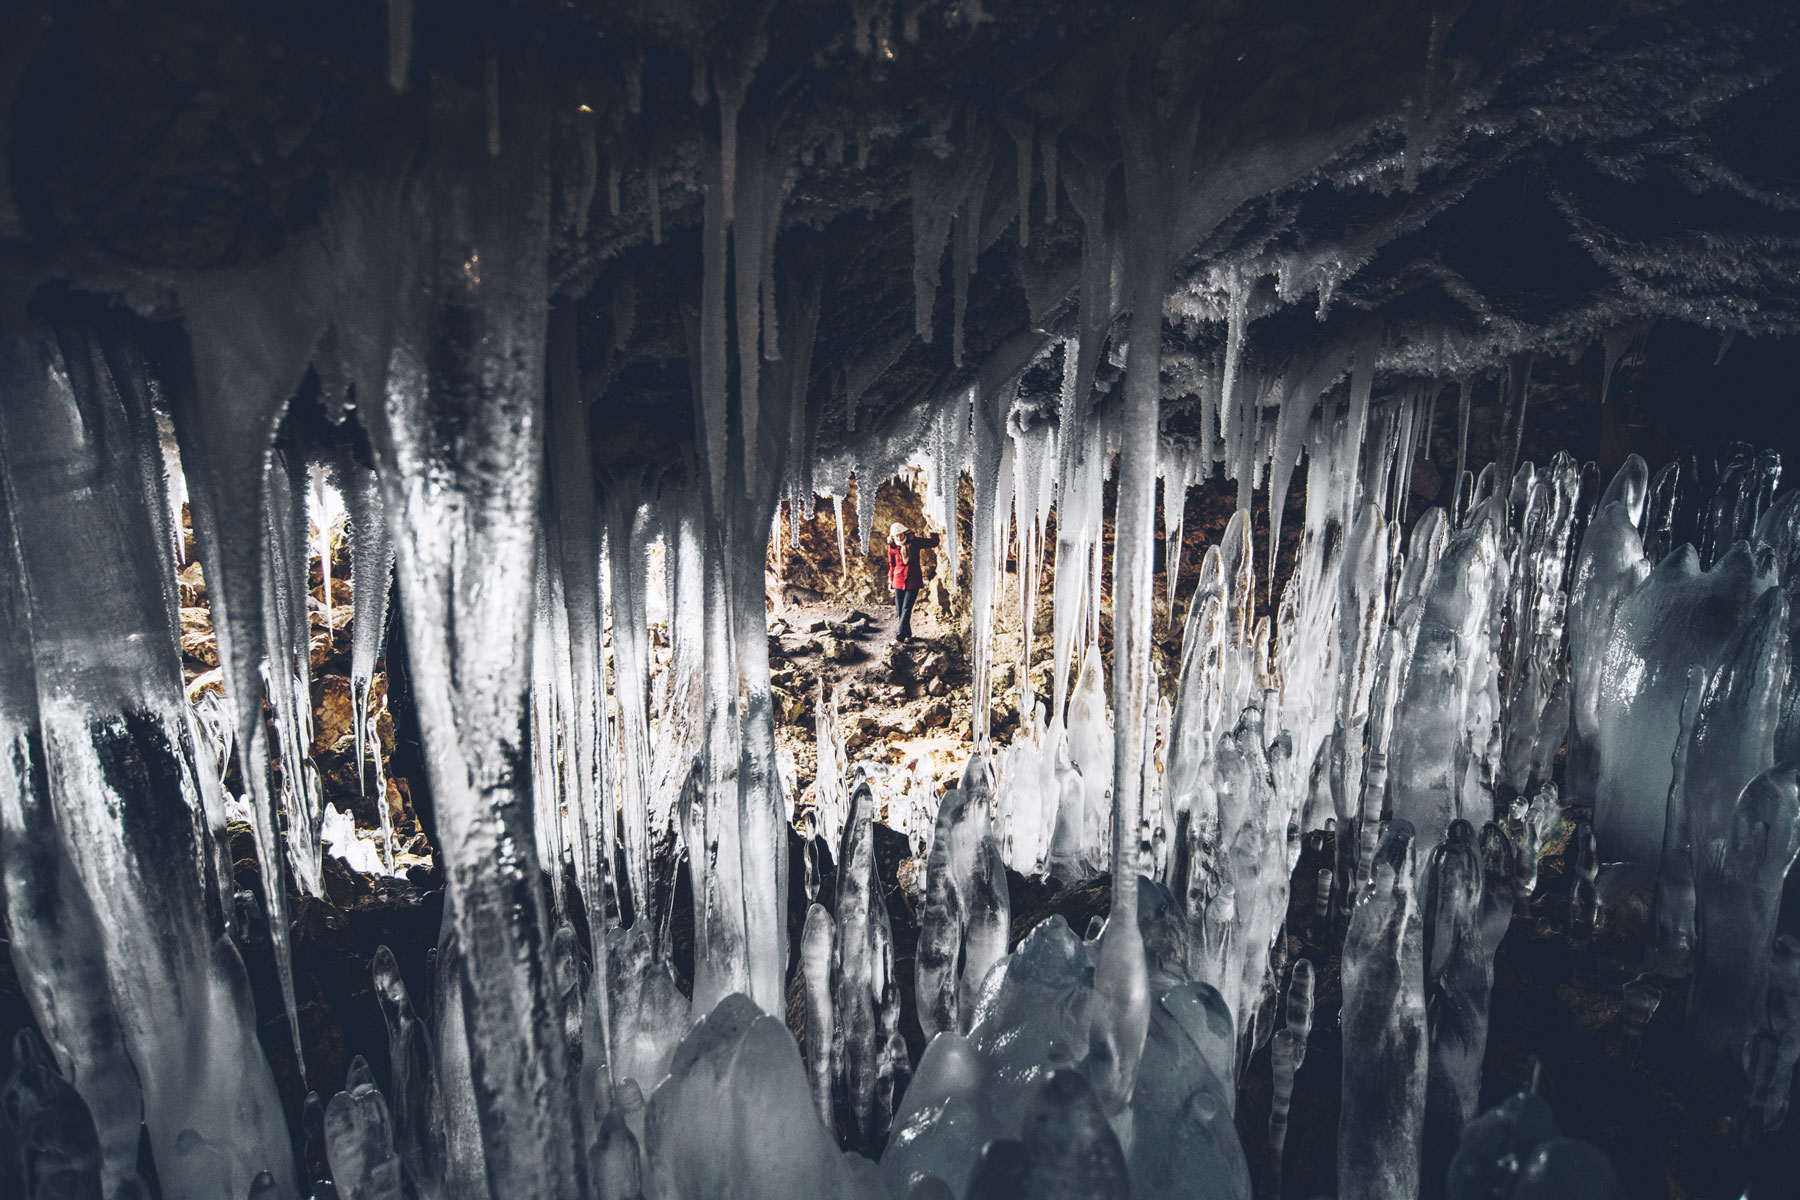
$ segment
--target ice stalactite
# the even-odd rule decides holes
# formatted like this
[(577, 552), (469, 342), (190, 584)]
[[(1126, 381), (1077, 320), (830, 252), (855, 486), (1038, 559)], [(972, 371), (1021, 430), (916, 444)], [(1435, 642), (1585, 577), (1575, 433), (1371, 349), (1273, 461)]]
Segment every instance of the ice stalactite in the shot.
[[(549, 316), (546, 350), (549, 393), (544, 431), (546, 458), (544, 553), (557, 555), (556, 573), (562, 589), (561, 637), (555, 647), (557, 673), (567, 678), (569, 713), (561, 724), (568, 745), (563, 768), (570, 785), (563, 798), (571, 814), (575, 842), (574, 861), (590, 930), (602, 930), (617, 899), (618, 882), (613, 878), (613, 848), (618, 839), (611, 754), (606, 743), (605, 684), (602, 651), (601, 551), (604, 527), (592, 472), (586, 409), (580, 401), (573, 311), (558, 307)], [(595, 934), (592, 949), (595, 976), (604, 979), (605, 939)], [(595, 991), (601, 1030), (608, 1028), (604, 987)], [(649, 896), (641, 891), (631, 897), (639, 913), (645, 911)], [(562, 874), (560, 858), (551, 868), (558, 883)]]
[[(308, 243), (263, 267), (184, 279), (179, 289), (191, 351), (191, 373), (177, 367), (168, 392), (185, 475), (189, 481), (194, 530), (206, 576), (225, 694), (247, 791), (273, 945), (287, 1000), (291, 1033), (298, 1055), (301, 1038), (292, 993), (291, 941), (276, 791), (272, 787), (268, 737), (261, 710), (271, 622), (281, 621), (276, 594), (292, 594), (281, 564), (269, 562), (268, 543), (275, 535), (269, 503), (271, 446), (280, 412), (298, 385), (327, 321), (320, 247)], [(291, 708), (293, 659), (275, 645), (277, 660), (268, 672), (270, 694), (279, 715)], [(289, 751), (280, 796), (310, 807), (298, 753)], [(291, 721), (277, 721), (290, 740), (297, 740)]]
[(1011, 397), (987, 395), (978, 386), (970, 392), (972, 422), (971, 449), (974, 524), (971, 550), (972, 680), (972, 724), (977, 748), (984, 748), (990, 733), (993, 637), (997, 581), (1004, 552), (1005, 527), (1010, 521), (1010, 496), (1004, 493), (1011, 477), (1011, 439), (1004, 436), (1005, 409), (999, 402)]
[(281, 769), (281, 808), (287, 817), (287, 859), (302, 894), (316, 897), (323, 895), (322, 848), (319, 840), (320, 812), (313, 802), (317, 769), (311, 758), (312, 715), (309, 649), (307, 506), (305, 500), (308, 473), (302, 457), (278, 446), (267, 466), (267, 500), (268, 526), (265, 544), (266, 583), (263, 592), (264, 640), (269, 652), (263, 666), (264, 682), (273, 714)]
[[(973, 175), (978, 171), (985, 177), (987, 165), (986, 129), (970, 118), (963, 146), (957, 148), (942, 134), (916, 150), (912, 167), (911, 195), (913, 240), (913, 277), (916, 336), (928, 343), (934, 338), (933, 320), (941, 276), (943, 255), (959, 217), (964, 214)], [(979, 146), (969, 141), (979, 127), (984, 138)]]
[(648, 629), (648, 572), (650, 513), (643, 506), (614, 499), (608, 503), (607, 593), (611, 611), (613, 686), (619, 721), (620, 836), (625, 850), (626, 880), (638, 922), (649, 922), (651, 910), (651, 845), (663, 831), (652, 827), (649, 692), (652, 660)]
[[(62, 1008), (63, 979), (43, 979), (33, 991), (55, 1011), (47, 1026), (59, 1030), (78, 1019), (96, 1022), (58, 1050), (95, 1091), (106, 1149), (105, 1174), (118, 1187), (130, 1186), (122, 1147), (136, 1125), (129, 1075), (113, 1047), (90, 955), (104, 957), (107, 995), (143, 1098), (143, 1112), (163, 1189), (172, 1194), (221, 1188), (246, 1195), (259, 1172), (272, 1172), (279, 1195), (295, 1195), (286, 1134), (270, 1071), (256, 1041), (253, 1009), (237, 948), (220, 933), (218, 882), (206, 878), (205, 823), (198, 783), (190, 768), (178, 662), (162, 578), (168, 570), (132, 446), (109, 432), (129, 429), (115, 390), (76, 388), (53, 339), (27, 328), (0, 347), (0, 376), (12, 401), (0, 413), (0, 449), (5, 461), (16, 591), (14, 633), (28, 638), (32, 672), (8, 671), (8, 710), (15, 721), (35, 680), (38, 753), (13, 733), (14, 778), (32, 789), (34, 769), (43, 772), (33, 807), (46, 795), (58, 832), (20, 850), (58, 858), (92, 907), (98, 943), (67, 947), (67, 1008)], [(106, 588), (94, 589), (90, 570), (98, 562), (115, 572)], [(72, 891), (69, 919), (82, 920)]]
[[(574, 1152), (581, 1128), (559, 1020), (552, 1011), (548, 926), (540, 903), (528, 781), (523, 775), (526, 696), (517, 665), (525, 659), (537, 540), (543, 436), (548, 188), (539, 165), (542, 135), (523, 79), (500, 114), (510, 131), (504, 159), (482, 153), (483, 98), (444, 84), (427, 145), (428, 174), (443, 181), (422, 238), (422, 268), (434, 284), (433, 303), (418, 327), (401, 330), (384, 403), (367, 411), (396, 549), (400, 594), (408, 616), (408, 645), (449, 893), (446, 913), (457, 940), (446, 965), (460, 999), (486, 1176), (496, 1191), (523, 1189), (546, 1197), (579, 1195), (586, 1166)], [(426, 353), (424, 341), (456, 348), (447, 356)]]
[(1030, 247), (1030, 199), (1033, 181), (1032, 172), (1032, 149), (1037, 138), (1034, 118), (1003, 114), (1001, 121), (1015, 144), (1015, 179), (1018, 228), (1018, 245), (1021, 250)]
[(1089, 1032), (1088, 1067), (1102, 1109), (1114, 1114), (1129, 1104), (1151, 1015), (1144, 947), (1138, 923), (1137, 847), (1150, 745), (1149, 704), (1153, 598), (1153, 551), (1157, 445), (1160, 439), (1160, 352), (1164, 297), (1167, 291), (1178, 205), (1189, 188), (1199, 104), (1192, 96), (1182, 98), (1168, 123), (1157, 120), (1157, 104), (1142, 102), (1121, 109), (1119, 126), (1124, 147), (1126, 195), (1131, 214), (1126, 258), (1132, 344), (1119, 410), (1118, 437), (1134, 450), (1121, 457), (1116, 504), (1113, 579), (1114, 668), (1112, 682), (1114, 745), (1111, 846), (1112, 905), (1095, 967), (1096, 1013)]
[(344, 501), (351, 544), (351, 580), (353, 618), (351, 634), (351, 691), (353, 735), (356, 745), (359, 789), (366, 786), (368, 764), (374, 763), (376, 791), (384, 814), (387, 809), (379, 743), (374, 734), (371, 688), (386, 636), (387, 613), (393, 573), (393, 555), (380, 483), (373, 466), (345, 446), (338, 455), (333, 475)]
[(18, 549), (4, 492), (0, 490), (0, 546), (6, 557), (5, 583), (0, 585), (0, 625), (12, 632), (0, 648), (0, 736), (5, 739), (0, 780), (0, 881), (4, 882), (6, 928), (13, 961), (25, 999), (62, 1076), (74, 1082), (91, 1119), (99, 1155), (98, 1172), (103, 1196), (128, 1196), (143, 1186), (138, 1174), (138, 1141), (143, 1118), (141, 1088), (110, 989), (100, 917), (61, 841), (39, 732), (35, 669), (29, 640), (30, 614), (17, 571)]

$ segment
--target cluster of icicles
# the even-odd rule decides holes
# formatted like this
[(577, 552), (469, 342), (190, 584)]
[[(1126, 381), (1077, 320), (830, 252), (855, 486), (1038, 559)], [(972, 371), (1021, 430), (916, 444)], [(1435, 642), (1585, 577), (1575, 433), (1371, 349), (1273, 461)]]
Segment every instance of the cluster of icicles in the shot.
[[(1568, 745), (1564, 794), (1593, 804), (1576, 835), (1575, 920), (1597, 920), (1597, 857), (1630, 860), (1614, 877), (1655, 895), (1646, 977), (1685, 978), (1694, 1063), (1735, 1085), (1750, 1129), (1779, 1125), (1800, 1044), (1800, 942), (1773, 935), (1782, 882), (1800, 847), (1789, 592), (1800, 585), (1800, 502), (1772, 503), (1778, 462), (1734, 459), (1704, 502), (1633, 458), (1605, 488), (1566, 457), (1465, 483), (1455, 514), (1431, 509), (1405, 531), (1382, 512), (1405, 496), (1403, 438), (1363, 432), (1412, 422), (1422, 392), (1372, 402), (1366, 373), (1306, 423), (1306, 527), (1275, 621), (1261, 614), (1246, 511), (1206, 553), (1186, 615), (1179, 677), (1133, 746), (1118, 739), (1098, 657), (1100, 485), (1123, 446), (1107, 413), (998, 433), (1002, 408), (974, 392), (945, 406), (924, 455), (944, 517), (965, 468), (980, 498), (972, 558), (977, 694), (986, 695), (1002, 556), (1018, 553), (1027, 629), (1055, 510), (1053, 714), (1004, 747), (983, 740), (931, 821), (916, 967), (916, 1010), (930, 1045), (914, 1064), (902, 1039), (892, 933), (873, 862), (880, 771), (850, 764), (822, 700), (818, 802), (801, 824), (831, 846), (836, 894), (815, 896), (793, 957), (805, 998), (804, 1056), (781, 1019), (788, 951), (759, 944), (755, 906), (786, 895), (788, 790), (747, 738), (727, 770), (775, 791), (774, 832), (708, 791), (719, 711), (758, 697), (708, 692), (708, 631), (725, 627), (699, 518), (658, 522), (641, 506), (592, 532), (596, 613), (611, 613), (611, 642), (575, 628), (566, 524), (535, 532), (529, 694), (512, 663), (493, 662), (529, 709), (532, 754), (518, 800), (463, 819), (498, 823), (493, 861), (450, 860), (453, 893), (428, 1005), (416, 1006), (385, 949), (372, 968), (390, 1035), (391, 1080), (384, 1094), (360, 1060), (329, 1105), (310, 1098), (301, 1185), (235, 951), (220, 759), (234, 735), (184, 699), (173, 649), (171, 519), (155, 382), (123, 328), (103, 323), (11, 340), (0, 365), (8, 573), (0, 710), (10, 750), (1, 810), (11, 952), (45, 1038), (21, 1035), (5, 1113), (31, 1195), (143, 1195), (141, 1127), (165, 1196), (462, 1197), (507, 1192), (605, 1197), (1251, 1195), (1251, 1172), (1232, 1120), (1239, 1072), (1271, 1038), (1276, 1084), (1265, 1180), (1278, 1180), (1287, 1104), (1314, 1019), (1311, 962), (1281, 963), (1291, 875), (1304, 835), (1334, 830), (1337, 866), (1320, 895), (1341, 916), (1344, 1072), (1339, 1177), (1343, 1198), (1416, 1195), (1423, 1161), (1449, 1170), (1453, 1195), (1621, 1195), (1604, 1157), (1556, 1134), (1543, 1104), (1526, 1095), (1476, 1116), (1494, 953), (1561, 812), (1551, 760)], [(307, 461), (276, 452), (265, 480), (263, 666), (282, 763), (308, 742), (303, 627)], [(312, 456), (344, 500), (355, 540), (357, 697), (365, 705), (391, 563), (375, 473), (343, 448)], [(1007, 869), (1066, 878), (1138, 876), (1085, 940), (1053, 917), (1009, 950)], [(246, 766), (247, 801), (274, 853), (264, 867), (318, 889), (317, 785)], [(678, 989), (651, 848), (668, 836), (686, 851), (697, 899), (693, 996)], [(513, 871), (498, 897), (536, 906), (540, 861), (569, 863), (530, 956), (509, 966), (495, 950), (507, 921), (476, 880)], [(642, 550), (664, 538), (672, 657), (652, 703)], [(498, 1064), (477, 1013), (506, 970), (536, 1056)], [(538, 1122), (574, 1162), (531, 1162), (520, 1145)], [(510, 1109), (493, 1076), (505, 1065), (533, 1107)], [(606, 783), (611, 801), (582, 810), (581, 770)], [(613, 881), (595, 845), (623, 844), (626, 878)], [(1116, 803), (1123, 773), (1140, 780), (1141, 817)], [(609, 668), (616, 703), (577, 717)], [(193, 491), (205, 548), (223, 514)], [(470, 686), (417, 699), (428, 723)], [(585, 904), (600, 935), (586, 946), (568, 916)], [(1661, 992), (1640, 980), (1628, 999), (1644, 1011)], [(1198, 477), (1172, 453), (1171, 489)], [(1670, 546), (1677, 528), (1698, 528), (1701, 545)], [(619, 928), (621, 892), (641, 916)]]
[[(707, 161), (693, 455), (647, 494), (595, 477), (573, 309), (550, 307), (548, 137), (491, 67), (485, 94), (441, 81), (416, 177), (344, 180), (314, 229), (254, 267), (174, 280), (185, 334), (73, 301), (50, 325), (12, 328), (0, 348), (0, 632), (0, 858), (12, 959), (42, 1036), (21, 1036), (2, 1123), (29, 1195), (147, 1196), (146, 1163), (166, 1198), (375, 1198), (1249, 1196), (1251, 1172), (1233, 1122), (1239, 1073), (1265, 1040), (1287, 1097), (1313, 1022), (1311, 964), (1276, 961), (1301, 837), (1334, 831), (1330, 903), (1343, 925), (1342, 1200), (1416, 1195), (1423, 1162), (1446, 1164), (1464, 1194), (1594, 1196), (1616, 1187), (1591, 1149), (1560, 1139), (1529, 1097), (1475, 1114), (1494, 948), (1559, 811), (1551, 764), (1567, 744), (1562, 795), (1594, 812), (1577, 836), (1577, 906), (1594, 919), (1597, 857), (1631, 860), (1656, 899), (1652, 971), (1686, 977), (1695, 1061), (1733, 1081), (1756, 1128), (1780, 1122), (1800, 1040), (1800, 944), (1774, 935), (1775, 904), (1798, 841), (1789, 589), (1800, 587), (1800, 506), (1772, 502), (1775, 464), (1735, 462), (1693, 520), (1674, 477), (1630, 464), (1606, 488), (1571, 462), (1488, 470), (1403, 531), (1398, 515), (1435, 389), (1373, 396), (1379, 345), (1337, 346), (1266, 380), (1243, 368), (1245, 278), (1231, 273), (1224, 360), (1203, 388), (1202, 442), (1160, 452), (1162, 315), (1195, 137), (1133, 106), (1122, 130), (1127, 229), (1110, 229), (1107, 160), (1067, 171), (1061, 184), (1089, 227), (1077, 335), (1059, 343), (1065, 386), (1053, 420), (1013, 409), (1021, 361), (940, 404), (927, 440), (866, 441), (854, 469), (867, 481), (922, 453), (947, 533), (961, 473), (971, 481), (976, 756), (932, 817), (915, 979), (924, 1055), (906, 1053), (888, 912), (873, 868), (876, 780), (823, 731), (815, 830), (829, 841), (838, 880), (787, 945), (789, 795), (774, 746), (763, 579), (769, 526), (780, 499), (812, 495), (820, 414), (809, 398), (820, 286), (775, 287), (784, 170), (742, 100), (747, 70), (713, 67), (723, 134)], [(392, 1059), (385, 1093), (361, 1064), (292, 1145), (245, 982), (225, 825), (229, 803), (248, 808), (295, 1045), (286, 887), (319, 891), (322, 813), (307, 763), (307, 492), (320, 472), (343, 499), (352, 529), (357, 722), (364, 723), (390, 577), (399, 597), (448, 903), (429, 1002), (414, 1004), (390, 954), (373, 963)], [(1245, 516), (1200, 564), (1170, 706), (1153, 678), (1155, 493), (1225, 474), (1280, 501), (1304, 458), (1307, 506), (1298, 564), (1272, 618), (1261, 615)], [(1051, 719), (1004, 748), (986, 737), (1002, 563), (1028, 563), (1021, 599), (1030, 630), (1055, 509)], [(190, 705), (181, 681), (164, 417), (177, 447), (220, 649), (222, 708)], [(922, 329), (928, 329), (936, 267), (954, 224), (958, 311), (980, 246), (984, 148), (918, 180)], [(1005, 868), (1117, 880), (1107, 921), (1084, 938), (1052, 918), (1011, 948)], [(693, 986), (683, 994), (671, 964), (673, 890), (656, 879), (673, 840), (693, 882)], [(282, 414), (310, 366), (334, 433), (278, 440)], [(662, 544), (671, 659), (654, 671), (645, 562)], [(1123, 381), (1096, 409), (1098, 359), (1119, 311), (1131, 314)], [(1117, 462), (1110, 597), (1102, 595), (1102, 485)], [(781, 1018), (793, 970), (805, 995), (804, 1056)], [(1491, 820), (1522, 800), (1519, 843)], [(1685, 522), (1702, 528), (1699, 551), (1668, 544)], [(1094, 648), (1110, 614), (1111, 671)]]

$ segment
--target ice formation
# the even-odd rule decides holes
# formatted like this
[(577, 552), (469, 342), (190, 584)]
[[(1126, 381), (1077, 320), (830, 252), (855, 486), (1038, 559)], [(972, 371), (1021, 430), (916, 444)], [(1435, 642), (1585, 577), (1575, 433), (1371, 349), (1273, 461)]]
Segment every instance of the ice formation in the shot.
[[(1605, 921), (1600, 870), (1648, 879), (1656, 916), (1646, 968), (1686, 976), (1687, 1053), (1765, 1129), (1782, 1119), (1800, 1043), (1800, 948), (1776, 930), (1781, 893), (1800, 848), (1800, 682), (1789, 668), (1800, 589), (1800, 504), (1776, 494), (1780, 460), (1745, 452), (1699, 497), (1634, 457), (1606, 485), (1568, 456), (1520, 463), (1530, 357), (1421, 350), (1412, 330), (1336, 329), (1284, 363), (1252, 352), (1250, 326), (1303, 291), (1325, 316), (1342, 264), (1235, 241), (1232, 213), (1333, 163), (1334, 142), (1211, 173), (1199, 89), (1158, 90), (1152, 28), (1135, 33), (1105, 146), (1052, 120), (964, 108), (909, 142), (912, 331), (852, 361), (812, 368), (822, 285), (781, 234), (802, 154), (831, 153), (750, 100), (764, 36), (691, 66), (705, 152), (668, 177), (698, 180), (698, 279), (676, 341), (692, 365), (692, 441), (678, 461), (616, 479), (596, 471), (583, 327), (551, 275), (559, 202), (594, 193), (593, 143), (562, 171), (539, 80), (489, 43), (478, 81), (436, 80), (416, 179), (377, 167), (336, 189), (314, 229), (262, 264), (188, 273), (171, 283), (186, 333), (86, 307), (8, 327), (0, 347), (1, 863), (13, 960), (41, 1035), (22, 1035), (5, 1114), (14, 1140), (55, 1170), (31, 1195), (145, 1196), (148, 1161), (166, 1197), (603, 1198), (1251, 1195), (1252, 1165), (1234, 1119), (1241, 1077), (1268, 1044), (1277, 1098), (1267, 1137), (1279, 1180), (1289, 1102), (1324, 1002), (1310, 961), (1285, 965), (1291, 882), (1307, 836), (1329, 832), (1317, 912), (1342, 947), (1340, 1197), (1415, 1197), (1430, 1172), (1458, 1195), (1608, 1196), (1621, 1188), (1598, 1150), (1563, 1137), (1533, 1096), (1477, 1111), (1497, 945), (1570, 806), (1577, 924)], [(292, 1146), (244, 980), (224, 814), (247, 805), (292, 1038), (299, 1047), (286, 882), (315, 897), (342, 815), (324, 809), (311, 761), (307, 504), (315, 477), (341, 499), (353, 560), (352, 688), (359, 781), (384, 796), (371, 693), (397, 595), (448, 897), (429, 999), (411, 996), (386, 949), (371, 964), (392, 1064), (385, 1093), (362, 1058)], [(907, 463), (919, 466), (959, 584), (959, 498), (968, 479), (973, 754), (942, 799), (849, 757), (833, 693), (813, 697), (818, 783), (804, 814), (776, 755), (763, 562), (779, 505), (798, 523), (828, 493), (847, 571), (844, 501), (854, 476), (859, 545), (869, 548), (877, 483)], [(1029, 338), (975, 360), (975, 273), (1008, 228), (1028, 253), (1063, 196), (1078, 219), (1079, 267)], [(190, 703), (180, 682), (169, 489), (187, 491), (219, 641), (224, 697)], [(877, 796), (903, 813), (922, 879), (910, 999), (877, 863)], [(1079, 933), (1056, 916), (1013, 938), (1010, 876), (1111, 885), (1106, 919)], [(947, 253), (949, 375), (920, 394), (908, 429), (880, 419), (902, 356), (937, 339)], [(1415, 512), (1412, 471), (1457, 384), (1457, 454), (1446, 506)], [(1197, 565), (1179, 553), (1188, 490), (1232, 480), (1239, 509)], [(1404, 136), (1404, 190), (1439, 156), (1435, 65)], [(1498, 461), (1468, 473), (1474, 375), (1499, 382)], [(1048, 695), (1038, 696), (1032, 637), (1003, 665), (996, 632), (1008, 604), (1028, 632), (1050, 611)], [(388, 3), (387, 85), (412, 88), (415, 6)], [(857, 3), (850, 36), (858, 56), (892, 58), (891, 6)], [(673, 869), (692, 886), (692, 986), (677, 985)], [(1024, 727), (1002, 744), (989, 714), (1007, 666)], [(663, 163), (639, 165), (653, 245), (664, 237)], [(1282, 566), (1283, 509), (1296, 478), (1304, 488), (1292, 568)], [(1170, 326), (1209, 329), (1192, 354), (1164, 353)], [(927, 1042), (915, 1062), (901, 1025), (910, 1003)], [(1168, 400), (1198, 411), (1187, 434), (1166, 427)], [(807, 902), (790, 946), (790, 871)], [(1201, 275), (1176, 270), (1200, 246), (1217, 253)], [(1056, 379), (1051, 403), (1024, 384), (1030, 371)], [(1166, 579), (1155, 580), (1160, 493)], [(659, 603), (668, 663), (649, 633)]]

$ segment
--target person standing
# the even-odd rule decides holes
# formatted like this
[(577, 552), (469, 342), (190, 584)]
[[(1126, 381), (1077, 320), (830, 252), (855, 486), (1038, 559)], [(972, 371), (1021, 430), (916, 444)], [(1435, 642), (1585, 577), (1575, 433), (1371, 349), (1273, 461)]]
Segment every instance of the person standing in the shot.
[(898, 622), (896, 641), (912, 641), (911, 617), (922, 582), (919, 554), (923, 548), (939, 546), (939, 535), (933, 534), (921, 537), (913, 535), (903, 523), (896, 522), (891, 525), (888, 543), (888, 573), (890, 585), (895, 591), (895, 605)]

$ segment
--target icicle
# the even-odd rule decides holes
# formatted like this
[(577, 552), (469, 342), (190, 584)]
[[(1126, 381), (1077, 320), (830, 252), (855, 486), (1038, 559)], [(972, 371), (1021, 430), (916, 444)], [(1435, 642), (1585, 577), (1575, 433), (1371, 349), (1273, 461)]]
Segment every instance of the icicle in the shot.
[[(393, 560), (380, 484), (374, 471), (359, 463), (346, 447), (339, 451), (335, 464), (335, 476), (345, 506), (351, 545), (352, 626), (351, 687), (353, 738), (356, 743), (359, 791), (365, 793), (367, 756), (372, 753), (379, 772), (380, 747), (371, 727), (371, 689), (375, 666), (383, 645)], [(386, 797), (380, 794), (378, 804), (388, 827)]]
[(658, 166), (653, 162), (646, 164), (644, 171), (651, 235), (651, 245), (661, 246), (663, 229), (662, 216), (660, 174)]
[(945, 204), (935, 193), (935, 172), (921, 161), (915, 162), (912, 186), (913, 264), (912, 268), (915, 309), (915, 336), (929, 344), (933, 340), (933, 314), (944, 248), (949, 238), (955, 208)]
[(1054, 225), (1057, 219), (1058, 189), (1059, 178), (1058, 169), (1058, 151), (1060, 130), (1043, 125), (1039, 131), (1039, 145), (1043, 168), (1043, 177), (1045, 193), (1045, 213), (1044, 222), (1046, 227)]
[[(576, 204), (574, 227), (577, 237), (586, 237), (592, 204), (598, 185), (598, 123), (590, 120), (578, 124), (576, 132), (581, 165)], [(613, 215), (617, 216), (617, 177), (612, 175), (609, 179), (609, 200), (613, 206)]]
[(271, 458), (267, 473), (265, 571), (263, 602), (264, 635), (269, 651), (262, 669), (281, 757), (281, 795), (288, 822), (287, 852), (300, 890), (310, 896), (323, 896), (322, 853), (319, 841), (320, 814), (309, 795), (307, 773), (316, 769), (309, 754), (312, 738), (307, 575), (308, 547), (304, 483), (306, 468), (293, 450), (278, 450)]
[(697, 55), (691, 59), (691, 82), (690, 95), (695, 106), (703, 109), (708, 104), (710, 97), (707, 76), (709, 64), (707, 59)]
[[(575, 864), (592, 936), (595, 971), (603, 971), (604, 939), (613, 851), (616, 844), (614, 790), (607, 766), (600, 582), (602, 537), (589, 446), (587, 411), (580, 395), (574, 308), (561, 305), (551, 313), (547, 334), (548, 404), (546, 522), (555, 521), (556, 574), (564, 591), (561, 616), (565, 633), (559, 641), (556, 669), (568, 682), (569, 708), (564, 731), (571, 744), (564, 764), (571, 783), (566, 799), (575, 830)], [(649, 898), (640, 894), (632, 899), (642, 908)]]
[(875, 548), (873, 541), (874, 507), (878, 487), (872, 474), (865, 480), (860, 471), (853, 481), (857, 492), (856, 509), (860, 553), (867, 557), (872, 556)]
[(1165, 570), (1167, 594), (1166, 606), (1170, 625), (1175, 624), (1176, 602), (1184, 547), (1183, 532), (1187, 494), (1190, 485), (1188, 465), (1184, 460), (1179, 467), (1163, 475), (1163, 519), (1165, 538)]
[(387, 0), (387, 72), (390, 88), (397, 94), (405, 94), (409, 88), (413, 42), (414, 0)]
[(736, 224), (732, 239), (737, 361), (738, 423), (745, 484), (752, 499), (758, 490), (753, 468), (761, 459), (759, 442), (761, 354), (765, 251), (764, 174), (767, 165), (760, 125), (751, 122), (738, 154), (737, 113), (743, 90), (721, 88), (721, 122), (726, 121), (725, 110), (729, 109), (732, 130), (724, 134), (724, 148), (735, 156), (735, 160), (722, 160), (722, 182), (729, 206), (736, 191), (735, 205), (726, 209), (725, 220)]
[(952, 362), (957, 368), (963, 365), (964, 333), (970, 281), (976, 269), (981, 245), (981, 217), (990, 170), (983, 144), (971, 147), (965, 152), (978, 160), (973, 184), (965, 194), (958, 212), (952, 253), (953, 311)]
[(635, 116), (642, 112), (644, 57), (643, 49), (638, 49), (623, 58), (621, 62), (624, 80), (627, 114)]
[[(702, 248), (702, 287), (698, 335), (698, 398), (703, 460), (710, 483), (709, 493), (712, 511), (723, 512), (725, 504), (729, 412), (726, 295), (728, 271), (729, 228), (720, 154), (710, 151), (705, 155)], [(703, 1004), (699, 1010), (708, 1012), (713, 1005)]]
[[(1467, 454), (1471, 420), (1473, 377), (1466, 374), (1455, 380), (1459, 396), (1458, 437), (1458, 446), (1453, 491), (1459, 499), (1461, 491), (1461, 481), (1467, 469)], [(1464, 514), (1460, 507), (1453, 507), (1450, 516), (1454, 523), (1461, 524)]]
[(1079, 341), (1073, 396), (1076, 405), (1085, 406), (1090, 400), (1101, 349), (1115, 309), (1112, 279), (1114, 232), (1106, 218), (1108, 183), (1114, 160), (1083, 152), (1084, 143), (1077, 143), (1076, 168), (1066, 179), (1069, 199), (1081, 219), (1083, 230), (1078, 319)]
[(836, 534), (841, 576), (847, 579), (850, 565), (846, 545), (846, 534), (843, 516), (843, 497), (834, 492), (830, 497), (833, 506), (834, 524)]
[(1030, 209), (1032, 149), (1036, 131), (1034, 121), (1029, 117), (1022, 118), (1003, 116), (1002, 120), (1015, 143), (1016, 157), (1016, 201), (1018, 209), (1018, 244), (1021, 250), (1030, 246)]
[(500, 72), (497, 48), (491, 39), (487, 43), (484, 70), (484, 91), (486, 107), (486, 143), (488, 155), (498, 158), (502, 150), (500, 113), (501, 109), (500, 88)]
[(1641, 333), (1642, 329), (1629, 327), (1610, 330), (1602, 338), (1603, 358), (1603, 374), (1600, 404), (1603, 409), (1609, 396), (1610, 382), (1615, 370), (1627, 352), (1633, 340)]
[(1235, 404), (1241, 371), (1242, 353), (1247, 327), (1247, 307), (1254, 280), (1239, 267), (1228, 268), (1225, 281), (1227, 296), (1227, 333), (1220, 399), (1223, 441), (1228, 448), (1238, 444), (1242, 439), (1240, 415), (1237, 411), (1242, 402)]

